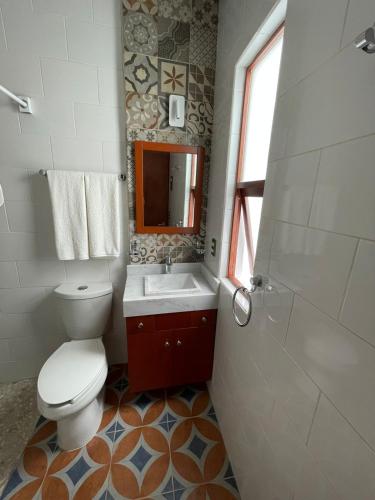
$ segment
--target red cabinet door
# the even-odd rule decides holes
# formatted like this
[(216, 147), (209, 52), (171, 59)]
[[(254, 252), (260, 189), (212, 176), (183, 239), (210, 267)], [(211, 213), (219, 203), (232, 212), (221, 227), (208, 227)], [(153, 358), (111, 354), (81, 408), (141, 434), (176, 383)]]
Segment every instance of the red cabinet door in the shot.
[(214, 328), (191, 328), (187, 329), (174, 330), (173, 339), (173, 385), (180, 385), (205, 381), (211, 378), (214, 352), (214, 337), (215, 333)]
[(149, 333), (145, 332), (128, 335), (128, 370), (130, 389), (135, 392), (167, 387), (173, 385), (173, 339), (174, 337), (173, 332), (157, 332)]

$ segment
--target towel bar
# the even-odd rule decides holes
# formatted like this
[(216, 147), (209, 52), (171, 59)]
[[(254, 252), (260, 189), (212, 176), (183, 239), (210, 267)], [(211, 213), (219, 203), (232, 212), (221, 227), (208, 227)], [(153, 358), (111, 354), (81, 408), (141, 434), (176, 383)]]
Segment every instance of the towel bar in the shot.
[[(47, 170), (41, 169), (40, 171), (39, 169), (39, 174), (43, 176), (47, 177)], [(124, 174), (119, 174), (118, 178), (119, 178), (120, 181), (125, 181), (126, 179), (126, 175)]]

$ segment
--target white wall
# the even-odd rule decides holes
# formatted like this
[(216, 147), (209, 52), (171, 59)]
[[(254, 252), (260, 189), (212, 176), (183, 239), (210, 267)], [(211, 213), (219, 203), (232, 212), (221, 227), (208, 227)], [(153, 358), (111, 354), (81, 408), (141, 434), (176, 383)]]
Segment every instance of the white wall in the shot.
[[(64, 281), (113, 281), (116, 287), (114, 306), (115, 333), (108, 337), (110, 360), (123, 360), (125, 344), (120, 303), (121, 291), (124, 280), (124, 257), (113, 261), (62, 262), (57, 260), (54, 248), (53, 230), (46, 179), (37, 174), (39, 169), (65, 169), (116, 172), (125, 171), (122, 152), (124, 136), (121, 24), (121, 0), (0, 0), (0, 82), (17, 94), (31, 96), (35, 110), (33, 115), (19, 114), (17, 106), (0, 94), (0, 182), (3, 187), (6, 203), (0, 210), (0, 381), (13, 380), (36, 375), (43, 361), (65, 338), (50, 295), (54, 287)], [(122, 189), (126, 196), (125, 183)]]
[[(369, 0), (315, 0), (289, 0), (286, 21), (285, 41), (268, 171), (256, 270), (270, 277), (273, 291), (256, 293), (253, 318), (249, 326), (242, 329), (235, 327), (231, 315), (231, 293), (225, 285), (221, 289), (214, 371), (211, 394), (244, 499), (346, 500), (375, 498), (375, 370), (375, 224), (375, 99), (375, 56), (367, 55), (353, 47), (352, 39), (375, 21), (375, 3)], [(237, 11), (229, 0), (221, 0), (220, 8), (215, 122), (211, 173), (208, 234), (228, 242), (236, 137), (229, 129), (234, 65), (274, 2), (246, 0)], [(215, 258), (207, 258), (208, 265), (219, 275), (225, 272), (227, 247)], [(232, 124), (240, 117), (236, 110)], [(242, 92), (240, 85), (233, 95)], [(228, 144), (234, 145), (228, 154)]]

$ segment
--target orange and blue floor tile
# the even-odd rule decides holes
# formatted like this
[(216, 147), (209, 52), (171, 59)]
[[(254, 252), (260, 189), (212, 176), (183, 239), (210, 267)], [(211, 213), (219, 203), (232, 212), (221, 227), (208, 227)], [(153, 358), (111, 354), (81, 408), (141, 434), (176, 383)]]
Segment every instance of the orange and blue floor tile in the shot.
[(59, 449), (56, 442), (56, 424), (41, 417), (38, 422), (35, 433), (28, 443), (17, 467), (12, 474), (0, 499), (27, 500), (31, 499), (54, 500), (76, 499), (81, 500), (95, 499), (102, 500), (131, 499), (168, 500), (232, 500), (240, 498), (209, 395), (205, 386), (190, 386), (164, 391), (156, 391), (138, 394), (131, 393), (128, 387), (125, 367), (117, 365), (111, 368), (107, 381), (105, 407), (101, 424), (96, 436), (83, 448), (67, 452)]

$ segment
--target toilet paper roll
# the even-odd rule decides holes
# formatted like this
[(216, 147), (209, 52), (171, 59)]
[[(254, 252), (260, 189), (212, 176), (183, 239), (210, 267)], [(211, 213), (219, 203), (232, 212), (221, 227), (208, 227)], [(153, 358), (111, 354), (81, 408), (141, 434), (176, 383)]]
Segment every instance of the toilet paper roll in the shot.
[(0, 184), (0, 208), (4, 203), (4, 198), (2, 188)]

